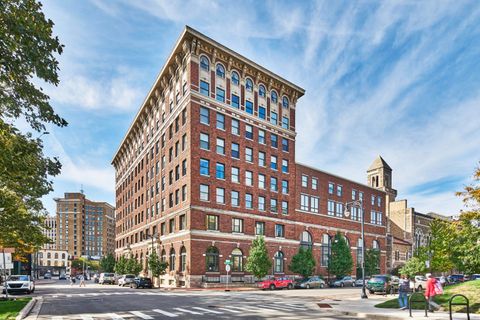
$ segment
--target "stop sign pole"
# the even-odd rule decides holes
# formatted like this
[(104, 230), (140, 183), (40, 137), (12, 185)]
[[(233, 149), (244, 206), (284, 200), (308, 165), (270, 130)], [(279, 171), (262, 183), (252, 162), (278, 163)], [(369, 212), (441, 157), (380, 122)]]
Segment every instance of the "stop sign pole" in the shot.
[(231, 269), (231, 264), (232, 264), (230, 260), (228, 258), (225, 262), (225, 267), (227, 274), (226, 284), (226, 288), (225, 291), (231, 291), (228, 289), (229, 277), (229, 273)]

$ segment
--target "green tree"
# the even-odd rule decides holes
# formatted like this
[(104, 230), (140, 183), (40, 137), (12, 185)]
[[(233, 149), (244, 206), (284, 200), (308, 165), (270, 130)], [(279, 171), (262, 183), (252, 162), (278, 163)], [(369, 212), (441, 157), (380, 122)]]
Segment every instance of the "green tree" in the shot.
[(350, 249), (346, 240), (338, 231), (334, 238), (331, 248), (331, 254), (328, 265), (328, 269), (330, 274), (334, 274), (337, 278), (341, 278), (347, 275), (351, 274), (353, 267), (353, 259), (351, 254)]
[(245, 269), (252, 274), (258, 279), (265, 277), (269, 272), (272, 266), (272, 262), (270, 260), (264, 239), (261, 235), (253, 240), (250, 248), (249, 253), (246, 264)]
[(430, 230), (431, 234), (430, 241), (425, 250), (425, 254), (427, 255), (430, 262), (430, 270), (436, 272), (446, 272), (454, 268), (453, 254), (452, 245), (457, 237), (457, 230), (454, 223), (453, 225), (450, 221), (439, 220), (441, 219), (435, 219), (430, 224)]
[(366, 249), (365, 252), (365, 276), (371, 276), (379, 272), (380, 254), (379, 250), (375, 249)]
[(110, 273), (115, 271), (115, 259), (113, 255), (113, 254), (110, 253), (105, 256), (103, 256), (99, 263), (99, 265), (102, 271)]
[(127, 260), (128, 259), (123, 256), (120, 256), (120, 257), (115, 264), (114, 269), (115, 273), (121, 275), (128, 273), (126, 269)]
[(143, 268), (142, 264), (137, 261), (134, 257), (130, 257), (132, 258), (127, 259), (125, 266), (125, 273), (137, 275), (141, 272)]
[(421, 256), (416, 255), (408, 260), (399, 270), (399, 273), (402, 274), (407, 275), (411, 278), (412, 278), (416, 275), (423, 274), (427, 271), (426, 268), (425, 260), (421, 258)]
[(165, 274), (168, 267), (168, 262), (164, 261), (162, 261), (154, 249), (153, 252), (149, 255), (148, 260), (148, 265), (153, 277), (155, 278)]
[(301, 275), (306, 278), (312, 275), (315, 269), (316, 262), (311, 249), (306, 249), (306, 250), (302, 247), (300, 247), (298, 253), (293, 256), (290, 265), (288, 266), (289, 270), (293, 272)]

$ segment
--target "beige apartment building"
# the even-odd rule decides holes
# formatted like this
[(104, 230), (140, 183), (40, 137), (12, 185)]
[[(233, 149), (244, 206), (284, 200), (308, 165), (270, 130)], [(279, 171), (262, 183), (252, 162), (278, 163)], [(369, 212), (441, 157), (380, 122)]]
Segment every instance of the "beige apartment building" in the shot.
[(45, 228), (43, 230), (43, 234), (48, 237), (51, 241), (51, 243), (45, 244), (42, 249), (47, 250), (55, 250), (56, 248), (56, 240), (57, 224), (57, 220), (56, 216), (48, 216), (45, 221), (44, 226), (45, 224)]

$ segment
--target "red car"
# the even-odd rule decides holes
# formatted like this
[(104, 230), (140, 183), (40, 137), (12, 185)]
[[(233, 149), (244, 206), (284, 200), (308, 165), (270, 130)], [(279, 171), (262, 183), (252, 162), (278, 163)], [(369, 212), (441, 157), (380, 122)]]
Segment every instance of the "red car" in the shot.
[(259, 287), (262, 289), (268, 289), (272, 290), (279, 289), (287, 288), (288, 289), (292, 289), (294, 286), (293, 280), (285, 277), (282, 277), (278, 278), (270, 278), (260, 282)]

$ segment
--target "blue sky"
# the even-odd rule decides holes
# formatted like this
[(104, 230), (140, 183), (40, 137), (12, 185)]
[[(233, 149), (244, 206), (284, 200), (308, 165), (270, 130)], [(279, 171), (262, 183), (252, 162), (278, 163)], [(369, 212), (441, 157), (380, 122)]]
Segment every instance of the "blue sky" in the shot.
[(67, 191), (79, 191), (81, 184), (90, 199), (114, 202), (114, 171), (110, 162), (129, 125), (181, 32), (187, 24), (307, 90), (297, 105), (297, 161), (361, 182), (366, 182), (366, 170), (377, 155), (381, 154), (394, 170), (393, 183), (401, 198), (421, 212), (432, 211), (455, 215), (462, 207), (462, 202), (453, 194), (470, 181), (474, 168), (480, 159), (480, 9), (477, 1), (301, 1), (293, 3), (289, 1), (123, 1), (44, 1), (44, 11), (56, 24), (54, 31), (65, 45), (65, 52), (60, 58), (60, 87), (46, 87), (54, 107), (70, 123), (67, 128), (50, 128), (45, 140), (47, 155), (59, 157), (64, 166), (62, 174), (55, 178), (55, 191), (43, 199), (47, 209), (54, 214), (54, 199)]

